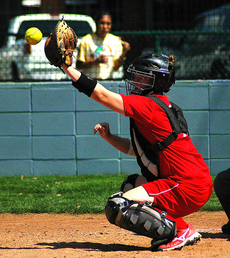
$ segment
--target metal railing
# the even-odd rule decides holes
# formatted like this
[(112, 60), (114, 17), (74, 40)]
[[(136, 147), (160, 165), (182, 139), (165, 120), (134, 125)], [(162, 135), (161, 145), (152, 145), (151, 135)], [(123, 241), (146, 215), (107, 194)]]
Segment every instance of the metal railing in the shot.
[(130, 63), (138, 55), (148, 52), (159, 53), (167, 55), (170, 54), (174, 54), (177, 60), (176, 65), (176, 73), (178, 79), (230, 79), (230, 64), (229, 60), (230, 52), (230, 30), (224, 31), (219, 30), (211, 31), (189, 30), (178, 30), (164, 31), (158, 30), (156, 31), (126, 31), (114, 32), (114, 34), (118, 35), (131, 44), (131, 50), (128, 54), (127, 63)]
[[(135, 57), (148, 52), (166, 54), (164, 55), (175, 54), (177, 62), (175, 64), (177, 80), (198, 79), (230, 79), (230, 63), (229, 59), (230, 53), (230, 31), (205, 31), (193, 30), (189, 31), (185, 30), (178, 30), (164, 31), (159, 30), (155, 31), (115, 31), (111, 33), (119, 36), (124, 40), (130, 43), (131, 49), (127, 54), (127, 58), (124, 64), (124, 71), (122, 77), (118, 77), (119, 80), (127, 77), (126, 71), (129, 64), (133, 61)], [(56, 80), (56, 78), (63, 78), (62, 72), (57, 76), (50, 77), (50, 72), (44, 67), (48, 63), (41, 63), (41, 73), (47, 73), (47, 76), (39, 76), (39, 68), (37, 69), (39, 62), (33, 68), (33, 59), (26, 58), (26, 56), (23, 52), (26, 48), (12, 47), (10, 50), (1, 48), (0, 55), (0, 81), (29, 80), (28, 74), (34, 75), (32, 70), (36, 68), (37, 75), (35, 80), (47, 80), (43, 78), (47, 78), (50, 80)], [(44, 50), (42, 47), (42, 51), (37, 55), (41, 55), (41, 60), (44, 59)], [(52, 73), (59, 72), (59, 69), (52, 66)], [(63, 79), (66, 80), (68, 76)]]

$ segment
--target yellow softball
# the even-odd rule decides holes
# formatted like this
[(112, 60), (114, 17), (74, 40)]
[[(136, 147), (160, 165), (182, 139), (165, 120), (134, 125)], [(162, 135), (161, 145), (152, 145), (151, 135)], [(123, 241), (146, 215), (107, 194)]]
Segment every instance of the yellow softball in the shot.
[(34, 45), (38, 44), (41, 40), (43, 36), (42, 32), (37, 28), (36, 27), (32, 27), (28, 29), (25, 34), (25, 40), (26, 40), (28, 44), (33, 45)]

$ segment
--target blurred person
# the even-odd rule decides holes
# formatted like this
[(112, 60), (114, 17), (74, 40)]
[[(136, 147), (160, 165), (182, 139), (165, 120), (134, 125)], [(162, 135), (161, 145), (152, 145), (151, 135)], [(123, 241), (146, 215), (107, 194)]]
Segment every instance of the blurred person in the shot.
[(230, 236), (230, 168), (227, 168), (229, 169), (223, 171), (218, 174), (217, 175), (214, 181), (214, 189), (219, 200), (227, 216), (229, 221), (224, 225), (222, 227), (222, 232), (225, 234), (229, 234)]
[(88, 34), (82, 38), (82, 40), (79, 46), (77, 61), (76, 66), (79, 69), (87, 75), (95, 79), (115, 79), (123, 77), (123, 63), (126, 58), (126, 54), (130, 49), (130, 43), (122, 41), (119, 37), (114, 35), (110, 33), (112, 25), (112, 19), (111, 15), (107, 12), (101, 12), (96, 15), (95, 20), (97, 27), (96, 33)]
[(201, 238), (201, 234), (191, 225), (186, 223), (182, 217), (198, 211), (210, 198), (213, 186), (208, 167), (194, 145), (189, 135), (187, 123), (180, 108), (172, 102), (164, 95), (175, 82), (175, 71), (174, 67), (175, 57), (149, 53), (138, 57), (128, 66), (128, 72), (132, 76), (130, 80), (126, 80), (127, 95), (119, 94), (111, 91), (102, 86), (98, 81), (88, 77), (76, 69), (65, 64), (61, 65), (62, 69), (71, 77), (73, 86), (97, 102), (114, 111), (130, 118), (130, 130), (131, 140), (112, 134), (108, 123), (104, 122), (95, 125), (93, 133), (99, 133), (107, 142), (120, 151), (131, 156), (135, 156), (141, 171), (141, 175), (137, 174), (129, 175), (121, 185), (120, 192), (116, 193), (109, 198), (105, 208), (105, 214), (110, 223), (145, 236), (152, 237), (151, 249), (162, 251), (181, 249), (183, 246), (193, 244)]

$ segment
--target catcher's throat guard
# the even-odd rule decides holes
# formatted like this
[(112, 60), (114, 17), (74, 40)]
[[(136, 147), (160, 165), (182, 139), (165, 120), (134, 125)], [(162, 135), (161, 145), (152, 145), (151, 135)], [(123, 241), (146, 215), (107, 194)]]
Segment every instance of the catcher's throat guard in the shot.
[(154, 244), (158, 245), (164, 243), (169, 242), (175, 237), (176, 233), (176, 222), (166, 218), (166, 213), (158, 210), (151, 205), (146, 203), (139, 203), (132, 201), (130, 201), (122, 196), (121, 192), (110, 197), (105, 207), (105, 212), (106, 216), (110, 223), (114, 224), (120, 227), (134, 232), (138, 234), (153, 238), (152, 247)]

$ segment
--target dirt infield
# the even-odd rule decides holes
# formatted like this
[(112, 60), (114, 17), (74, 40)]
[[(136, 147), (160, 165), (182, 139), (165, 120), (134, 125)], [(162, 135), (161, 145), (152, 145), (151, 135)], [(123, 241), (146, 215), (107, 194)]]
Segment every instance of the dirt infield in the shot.
[(230, 258), (230, 236), (222, 234), (220, 229), (223, 224), (227, 222), (227, 218), (224, 212), (199, 212), (185, 217), (186, 222), (191, 223), (202, 235), (202, 240), (192, 246), (185, 246), (182, 250), (161, 252), (153, 252), (149, 250), (151, 239), (146, 237), (140, 236), (133, 233), (110, 224), (106, 219), (104, 214), (96, 215), (89, 214), (81, 215), (57, 214), (26, 214), (22, 215), (6, 214), (0, 214), (0, 257), (19, 257), (28, 258), (43, 257), (47, 258), (96, 257), (119, 257), (132, 258), (136, 257), (140, 258), (144, 257), (153, 258), (169, 258), (173, 257), (178, 258), (191, 257), (208, 258), (213, 257)]

